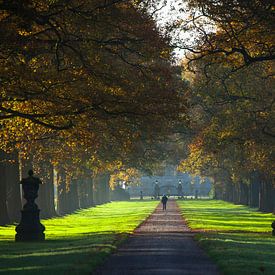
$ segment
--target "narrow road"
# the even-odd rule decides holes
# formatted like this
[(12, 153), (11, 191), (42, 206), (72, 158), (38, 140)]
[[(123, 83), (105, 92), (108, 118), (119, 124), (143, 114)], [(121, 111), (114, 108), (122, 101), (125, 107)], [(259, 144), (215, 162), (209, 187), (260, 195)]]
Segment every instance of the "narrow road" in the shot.
[(98, 275), (157, 275), (192, 274), (215, 275), (219, 273), (216, 267), (198, 246), (193, 239), (192, 234), (182, 218), (178, 207), (175, 201), (171, 200), (167, 202), (167, 210), (163, 212), (161, 203), (144, 223), (136, 229), (133, 235), (128, 239), (126, 243), (119, 248), (117, 252), (110, 257), (103, 266), (102, 266), (93, 274)]

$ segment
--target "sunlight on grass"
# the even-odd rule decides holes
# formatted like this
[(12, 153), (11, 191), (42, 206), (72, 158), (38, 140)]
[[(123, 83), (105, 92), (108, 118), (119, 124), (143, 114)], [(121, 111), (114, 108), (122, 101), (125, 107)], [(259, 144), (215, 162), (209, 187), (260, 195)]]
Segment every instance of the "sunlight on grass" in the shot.
[[(184, 216), (187, 221), (190, 228), (203, 231), (195, 237), (200, 245), (211, 257), (217, 264), (223, 274), (233, 275), (238, 274), (275, 274), (275, 238), (271, 236), (271, 222), (275, 219), (275, 215), (262, 213), (256, 210), (248, 207), (215, 200), (190, 200), (186, 201), (177, 201)], [(211, 231), (218, 231), (212, 234)], [(203, 233), (204, 229), (207, 232)]]
[(239, 231), (262, 232), (271, 232), (271, 224), (275, 217), (274, 215), (270, 213), (268, 214), (262, 213), (254, 209), (244, 206), (240, 205), (236, 205), (222, 201), (212, 200), (189, 200), (185, 201), (178, 201), (178, 205), (179, 205), (184, 216), (189, 226), (193, 229), (209, 230), (226, 231)]
[(16, 273), (25, 274), (55, 274), (59, 273), (64, 274), (88, 274), (97, 265), (102, 262), (104, 258), (114, 250), (121, 241), (125, 239), (128, 233), (132, 233), (135, 228), (152, 212), (158, 203), (157, 201), (132, 201), (128, 202), (114, 202), (91, 208), (77, 211), (76, 213), (62, 217), (42, 221), (46, 228), (46, 241), (34, 243), (14, 243), (15, 230), (15, 226), (0, 227), (0, 274), (7, 274)]

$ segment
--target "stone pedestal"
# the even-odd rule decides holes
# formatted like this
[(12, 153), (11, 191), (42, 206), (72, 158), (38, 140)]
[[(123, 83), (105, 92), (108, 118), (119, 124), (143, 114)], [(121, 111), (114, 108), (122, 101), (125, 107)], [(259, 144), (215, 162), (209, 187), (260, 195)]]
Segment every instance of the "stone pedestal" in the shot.
[(21, 213), (21, 219), (20, 223), (16, 228), (17, 235), (16, 233), (15, 237), (15, 241), (43, 241), (45, 240), (45, 236), (44, 232), (45, 228), (40, 222), (39, 215), (40, 210), (38, 209), (29, 209), (27, 210), (22, 210)]

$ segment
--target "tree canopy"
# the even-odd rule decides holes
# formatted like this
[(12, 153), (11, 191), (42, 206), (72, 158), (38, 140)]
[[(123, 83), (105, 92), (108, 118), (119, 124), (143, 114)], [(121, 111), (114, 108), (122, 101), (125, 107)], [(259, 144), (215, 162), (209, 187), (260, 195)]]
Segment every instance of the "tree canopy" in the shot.
[(6, 149), (17, 147), (21, 150), (32, 142), (36, 149), (46, 148), (48, 153), (50, 147), (53, 152), (68, 152), (78, 150), (80, 155), (90, 154), (89, 159), (112, 161), (141, 149), (140, 143), (159, 139), (168, 132), (172, 121), (177, 119), (179, 107), (179, 83), (175, 83), (175, 71), (171, 65), (172, 49), (169, 44), (169, 38), (159, 32), (152, 18), (139, 7), (139, 3), (134, 1), (96, 1), (2, 1), (0, 5), (0, 25), (1, 29), (0, 56), (1, 67), (0, 71), (1, 91), (0, 121), (1, 125), (1, 148)]

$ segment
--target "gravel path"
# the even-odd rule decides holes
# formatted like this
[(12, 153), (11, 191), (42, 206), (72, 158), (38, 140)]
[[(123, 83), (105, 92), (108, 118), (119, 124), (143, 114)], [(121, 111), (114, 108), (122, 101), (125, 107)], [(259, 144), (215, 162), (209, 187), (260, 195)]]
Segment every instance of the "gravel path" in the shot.
[(119, 248), (117, 252), (110, 257), (93, 275), (157, 275), (192, 274), (215, 275), (219, 273), (216, 267), (197, 245), (193, 238), (193, 234), (187, 226), (181, 216), (180, 211), (175, 201), (171, 200), (167, 202), (167, 210), (163, 212), (161, 203), (149, 218), (135, 230), (134, 234), (128, 239), (126, 243)]

